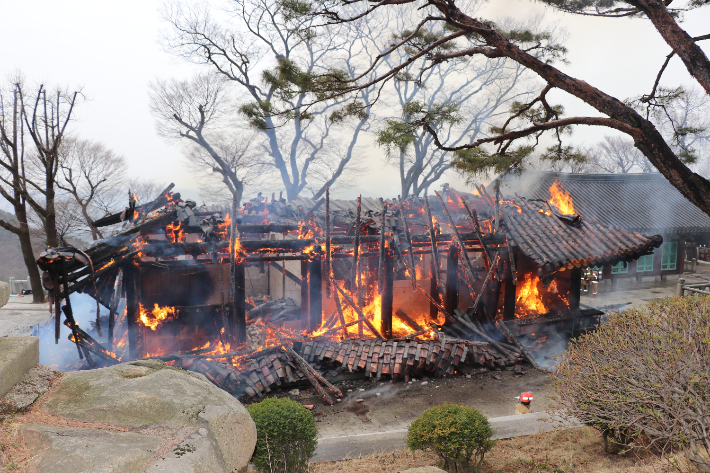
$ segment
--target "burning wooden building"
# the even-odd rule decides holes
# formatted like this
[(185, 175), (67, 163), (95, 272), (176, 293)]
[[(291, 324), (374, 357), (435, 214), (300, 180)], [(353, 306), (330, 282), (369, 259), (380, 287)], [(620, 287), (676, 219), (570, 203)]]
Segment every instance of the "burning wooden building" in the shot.
[[(137, 207), (133, 201), (124, 212), (99, 221), (97, 225), (123, 222), (123, 230), (86, 248), (50, 248), (37, 259), (54, 302), (57, 338), (62, 314), (79, 354), (91, 365), (155, 356), (201, 373), (229, 391), (259, 396), (274, 386), (308, 379), (327, 399), (338, 391), (320, 373), (356, 370), (376, 377), (404, 378), (424, 372), (452, 375), (460, 364), (474, 364), (494, 369), (534, 360), (518, 337), (548, 331), (578, 333), (596, 325), (601, 311), (579, 309), (580, 274), (583, 267), (635, 260), (662, 244), (662, 237), (639, 234), (604, 224), (576, 213), (571, 202), (492, 196), (481, 186), (475, 194), (464, 194), (447, 187), (433, 197), (385, 200), (365, 199), (354, 202), (325, 199), (317, 202), (303, 199), (288, 203), (279, 199), (259, 200), (231, 216), (206, 210), (172, 192), (172, 185), (156, 201)], [(79, 327), (72, 316), (71, 293), (86, 292), (97, 300), (96, 337)], [(109, 310), (101, 315), (98, 302)]]

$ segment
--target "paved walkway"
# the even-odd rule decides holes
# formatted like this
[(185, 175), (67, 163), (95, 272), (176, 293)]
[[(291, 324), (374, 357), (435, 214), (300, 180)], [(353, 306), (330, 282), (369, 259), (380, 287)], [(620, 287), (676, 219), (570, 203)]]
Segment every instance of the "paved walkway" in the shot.
[[(408, 422), (405, 427), (386, 431), (353, 434), (330, 437), (322, 437), (318, 439), (318, 444), (313, 461), (335, 461), (382, 452), (406, 448), (405, 441), (408, 429)], [(552, 430), (556, 425), (551, 420), (549, 416), (543, 412), (526, 415), (515, 415), (502, 417), (490, 418), (489, 421), (496, 432), (494, 438), (499, 439), (530, 435), (543, 431)]]
[(48, 303), (38, 304), (33, 304), (31, 295), (26, 296), (11, 296), (10, 301), (4, 307), (0, 308), (0, 337), (9, 336), (21, 336), (30, 335), (32, 328), (38, 325), (43, 325), (51, 320), (51, 315), (49, 312)]

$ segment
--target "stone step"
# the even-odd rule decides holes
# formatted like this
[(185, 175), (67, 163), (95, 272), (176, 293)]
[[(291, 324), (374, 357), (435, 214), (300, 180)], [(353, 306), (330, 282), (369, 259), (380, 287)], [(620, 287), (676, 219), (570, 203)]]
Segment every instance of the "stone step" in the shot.
[(0, 337), (0, 398), (4, 397), (23, 377), (29, 370), (35, 367), (39, 364), (39, 339), (36, 337), (11, 337)]

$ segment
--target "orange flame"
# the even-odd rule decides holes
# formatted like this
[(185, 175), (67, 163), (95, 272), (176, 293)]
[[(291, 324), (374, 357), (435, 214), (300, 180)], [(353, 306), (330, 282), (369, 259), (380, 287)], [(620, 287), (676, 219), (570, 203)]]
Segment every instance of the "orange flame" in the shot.
[(555, 206), (562, 214), (569, 215), (576, 213), (574, 207), (572, 198), (569, 192), (565, 191), (558, 178), (549, 189), (551, 196), (549, 203)]
[(156, 302), (152, 311), (148, 313), (145, 309), (142, 304), (139, 304), (140, 314), (140, 320), (146, 327), (150, 327), (154, 331), (164, 321), (174, 319), (176, 316), (175, 308), (167, 306), (165, 307), (159, 307)]
[(516, 316), (520, 317), (524, 315), (537, 315), (547, 313), (548, 310), (543, 303), (541, 295), (538, 288), (541, 282), (538, 276), (529, 273), (524, 276), (523, 280), (518, 283), (516, 294)]

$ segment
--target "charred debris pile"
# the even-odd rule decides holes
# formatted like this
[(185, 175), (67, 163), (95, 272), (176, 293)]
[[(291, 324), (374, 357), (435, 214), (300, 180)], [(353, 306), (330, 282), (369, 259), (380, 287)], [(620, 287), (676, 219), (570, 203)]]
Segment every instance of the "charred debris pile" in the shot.
[[(156, 358), (201, 373), (228, 392), (249, 397), (262, 396), (277, 387), (309, 381), (328, 404), (343, 394), (330, 382), (345, 372), (404, 380), (421, 375), (452, 376), (464, 365), (500, 370), (526, 361), (537, 367), (534, 350), (544, 348), (547, 335), (569, 337), (594, 328), (603, 312), (580, 309), (579, 299), (582, 268), (636, 259), (661, 245), (662, 239), (598, 223), (575, 212), (572, 197), (555, 183), (549, 201), (504, 196), (480, 186), (475, 193), (461, 193), (447, 187), (425, 198), (336, 200), (284, 199), (258, 197), (234, 212), (208, 210), (172, 192), (172, 184), (153, 202), (138, 206), (132, 198), (124, 212), (94, 222), (98, 226), (122, 224), (114, 236), (81, 249), (70, 247), (50, 248), (37, 259), (55, 311), (54, 339), (58, 340), (62, 323), (72, 331), (69, 337), (86, 369), (142, 358)], [(78, 327), (72, 308), (73, 293), (85, 293), (96, 299), (96, 318), (91, 327)]]

